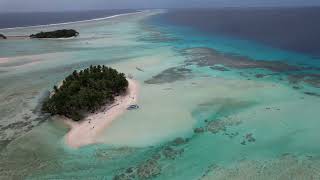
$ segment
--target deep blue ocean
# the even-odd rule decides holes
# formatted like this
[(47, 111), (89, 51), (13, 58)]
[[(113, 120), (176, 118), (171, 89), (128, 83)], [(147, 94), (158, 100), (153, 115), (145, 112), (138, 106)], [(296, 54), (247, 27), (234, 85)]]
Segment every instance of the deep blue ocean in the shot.
[(78, 21), (87, 20), (106, 17), (114, 15), (126, 13), (135, 12), (135, 10), (93, 10), (89, 11), (83, 11), (61, 12), (36, 12), (14, 13), (1, 13), (0, 11), (0, 29), (3, 28), (23, 27), (30, 26), (43, 25), (70, 22)]
[[(241, 41), (241, 40), (254, 42), (271, 47), (288, 51), (305, 54), (316, 57), (320, 57), (320, 23), (316, 23), (320, 20), (320, 7), (306, 7), (304, 8), (236, 8), (214, 9), (194, 9), (170, 10), (162, 15), (153, 17), (152, 22), (157, 24), (176, 26), (175, 32), (178, 27), (184, 27), (194, 34), (198, 32), (198, 35), (202, 35), (203, 37), (220, 38), (224, 37), (235, 40)], [(184, 35), (184, 39), (191, 37), (191, 36)], [(214, 42), (211, 38), (210, 43)]]
[[(78, 23), (74, 28), (80, 32), (80, 37), (68, 39), (9, 39), (0, 41), (0, 84), (6, 84), (0, 87), (0, 179), (156, 179), (160, 180), (253, 179), (320, 179), (319, 113), (320, 101), (320, 64), (319, 29), (320, 8), (254, 8), (250, 9), (210, 9), (160, 10), (149, 11), (107, 20), (87, 23)], [(76, 70), (87, 67), (93, 64), (106, 64), (134, 77), (140, 85), (139, 110), (128, 112), (111, 124), (99, 140), (105, 144), (96, 144), (73, 150), (64, 142), (68, 128), (59, 122), (60, 117), (50, 118), (40, 112), (42, 102), (54, 85), (60, 83), (64, 76)], [(48, 20), (54, 16), (30, 13), (30, 24), (35, 22), (31, 17), (35, 16), (43, 21), (38, 24), (48, 24), (91, 19), (124, 13), (117, 12), (94, 17), (94, 13), (74, 12), (54, 14), (57, 21)], [(4, 34), (19, 34), (46, 28), (10, 29), (0, 31)], [(25, 22), (21, 13), (18, 19), (12, 18), (11, 26), (22, 26), (16, 22)], [(63, 28), (70, 28), (73, 24), (57, 26)], [(69, 19), (76, 16), (83, 19)], [(17, 13), (11, 16), (18, 17)]]

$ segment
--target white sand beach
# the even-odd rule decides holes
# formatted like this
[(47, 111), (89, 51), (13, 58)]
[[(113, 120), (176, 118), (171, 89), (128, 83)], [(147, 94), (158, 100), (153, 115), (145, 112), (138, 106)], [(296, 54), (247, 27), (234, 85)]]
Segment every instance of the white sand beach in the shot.
[(3, 58), (0, 57), (0, 64), (4, 63), (8, 63), (10, 59), (5, 57)]
[(73, 148), (77, 148), (88, 145), (93, 144), (99, 143), (98, 138), (102, 133), (112, 122), (114, 120), (126, 111), (127, 111), (127, 107), (137, 102), (139, 87), (138, 82), (132, 79), (128, 79), (129, 84), (127, 92), (125, 95), (117, 97), (114, 103), (105, 107), (103, 111), (92, 114), (87, 117), (79, 123), (67, 118), (64, 118), (64, 123), (70, 126), (70, 130), (65, 136), (65, 140), (66, 144)]

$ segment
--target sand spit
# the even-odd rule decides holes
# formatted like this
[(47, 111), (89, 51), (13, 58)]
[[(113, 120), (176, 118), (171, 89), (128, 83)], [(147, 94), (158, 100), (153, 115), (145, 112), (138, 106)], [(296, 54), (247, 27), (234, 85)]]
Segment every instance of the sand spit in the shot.
[(90, 115), (80, 122), (75, 122), (70, 119), (66, 118), (63, 119), (64, 123), (70, 127), (70, 131), (65, 135), (65, 140), (66, 144), (73, 148), (77, 148), (88, 145), (93, 144), (99, 143), (98, 138), (109, 125), (118, 117), (126, 111), (127, 111), (127, 107), (137, 102), (138, 93), (139, 89), (138, 82), (132, 79), (128, 79), (129, 83), (128, 89), (126, 94), (122, 96), (117, 97), (114, 103), (105, 107), (103, 111), (96, 113)]

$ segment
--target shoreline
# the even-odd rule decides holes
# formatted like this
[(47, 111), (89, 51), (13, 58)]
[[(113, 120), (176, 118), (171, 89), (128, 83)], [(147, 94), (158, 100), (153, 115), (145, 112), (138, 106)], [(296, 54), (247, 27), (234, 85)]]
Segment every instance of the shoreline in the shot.
[(116, 97), (115, 101), (111, 105), (106, 105), (102, 111), (91, 114), (79, 122), (77, 122), (65, 117), (62, 120), (65, 125), (69, 126), (70, 129), (64, 138), (66, 144), (70, 147), (75, 148), (79, 148), (85, 146), (99, 143), (98, 138), (103, 132), (112, 122), (126, 111), (129, 105), (136, 104), (138, 96), (139, 86), (137, 81), (131, 79), (127, 79), (129, 83), (127, 91), (125, 95), (120, 96)]
[(11, 36), (6, 36), (6, 39), (2, 39), (5, 40), (27, 40), (32, 39), (27, 35), (16, 35), (18, 36), (13, 35)]
[(37, 25), (27, 26), (16, 27), (6, 28), (0, 28), (0, 31), (11, 30), (16, 30), (30, 28), (39, 28), (55, 26), (68, 25), (78, 23), (84, 23), (89, 22), (100, 21), (113, 18), (129, 15), (132, 15), (142, 13), (148, 10), (138, 10), (138, 11), (127, 13), (113, 15), (105, 17), (99, 18), (90, 19), (86, 20), (73, 21), (69, 22), (58, 23), (50, 24)]

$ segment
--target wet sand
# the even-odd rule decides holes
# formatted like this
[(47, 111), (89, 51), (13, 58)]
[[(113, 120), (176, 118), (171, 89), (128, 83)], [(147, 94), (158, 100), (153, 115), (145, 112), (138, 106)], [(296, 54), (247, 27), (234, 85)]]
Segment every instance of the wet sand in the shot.
[(69, 126), (70, 130), (65, 136), (65, 141), (67, 145), (73, 148), (77, 148), (88, 145), (93, 144), (102, 143), (98, 141), (98, 137), (104, 132), (114, 120), (126, 111), (128, 106), (136, 103), (139, 89), (138, 82), (132, 79), (128, 79), (129, 83), (128, 89), (126, 95), (121, 96), (117, 97), (114, 103), (105, 107), (103, 111), (96, 113), (90, 115), (80, 122), (75, 122), (70, 119), (66, 118), (63, 119), (63, 122)]

